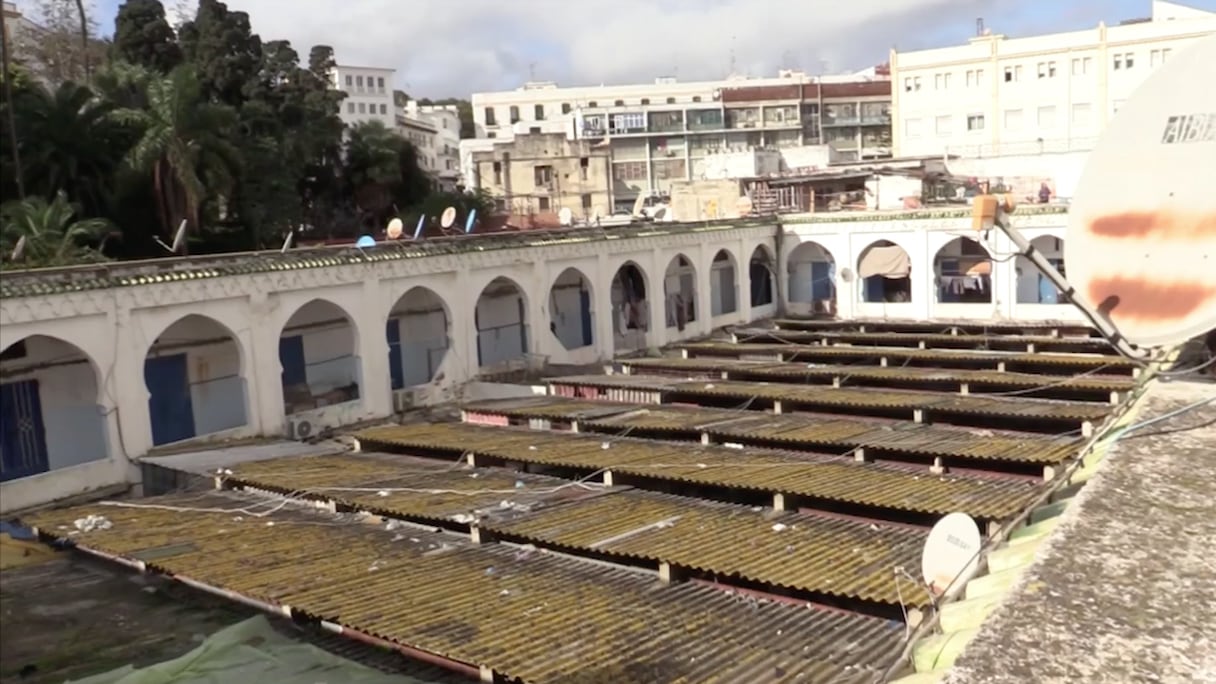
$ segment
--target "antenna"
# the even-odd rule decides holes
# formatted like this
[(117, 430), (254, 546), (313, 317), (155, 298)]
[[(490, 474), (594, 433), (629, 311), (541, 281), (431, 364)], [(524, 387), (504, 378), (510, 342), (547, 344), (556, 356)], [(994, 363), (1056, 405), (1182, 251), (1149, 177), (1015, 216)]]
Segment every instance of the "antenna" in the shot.
[(294, 240), (294, 231), (289, 231), (286, 236), (280, 250), (281, 254), (285, 253), (292, 247)]
[(956, 588), (954, 584), (958, 578), (972, 573), (978, 565), (982, 539), (977, 523), (966, 513), (954, 512), (940, 519), (932, 528), (926, 540), (922, 555), (922, 577), (934, 595), (939, 597)]
[(11, 261), (18, 261), (22, 259), (27, 243), (27, 239), (25, 235), (22, 235), (15, 245), (11, 255)]
[(387, 224), (386, 231), (386, 235), (388, 239), (395, 240), (399, 239), (403, 233), (404, 228), (402, 220), (399, 218), (395, 217)]
[(975, 199), (972, 226), (981, 231), (995, 226), (1007, 234), (1015, 245), (1086, 317), (1122, 354), (1144, 359), (1149, 351), (1138, 347), (1163, 347), (1182, 343), (1216, 327), (1216, 285), (1211, 274), (1216, 258), (1216, 231), (1211, 220), (1216, 214), (1216, 194), (1210, 192), (1210, 178), (1216, 176), (1215, 132), (1210, 113), (1216, 111), (1216, 89), (1194, 87), (1193, 74), (1206, 72), (1216, 60), (1216, 35), (1193, 42), (1152, 74), (1111, 122), (1087, 160), (1070, 207), (1064, 250), (1067, 279), (1011, 224), (1012, 198), (984, 196)]
[(467, 218), (465, 228), (465, 234), (471, 233), (474, 226), (476, 215), (476, 209), (472, 209)]
[(425, 226), (426, 215), (424, 214), (419, 217), (419, 218), (414, 235), (414, 240), (418, 240), (421, 236)]
[(443, 211), (440, 220), (440, 226), (445, 229), (451, 228), (455, 222), (457, 215), (457, 211), (454, 207), (450, 206)]

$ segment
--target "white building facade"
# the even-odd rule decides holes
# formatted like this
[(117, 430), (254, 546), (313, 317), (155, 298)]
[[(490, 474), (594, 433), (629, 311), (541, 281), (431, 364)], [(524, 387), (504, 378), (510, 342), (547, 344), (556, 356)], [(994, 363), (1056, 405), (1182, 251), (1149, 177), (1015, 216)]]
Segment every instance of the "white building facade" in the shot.
[[(299, 438), (426, 404), (460, 399), (469, 381), (539, 363), (585, 365), (623, 353), (706, 335), (716, 328), (773, 316), (782, 308), (793, 314), (828, 308), (848, 317), (1080, 320), (1080, 316), (1024, 261), (993, 258), (1011, 251), (1001, 235), (983, 243), (971, 240), (969, 210), (790, 217), (783, 226), (764, 222), (618, 229), (609, 240), (599, 230), (573, 231), (569, 237), (532, 242), (526, 234), (477, 237), (464, 251), (409, 242), (360, 251), (337, 247), (298, 253), (165, 260), (51, 273), (9, 272), (0, 291), (0, 437), (0, 512), (13, 511), (94, 489), (138, 482), (137, 460), (160, 446), (259, 436)], [(1020, 211), (1014, 221), (1051, 259), (1061, 257), (1066, 215), (1053, 207)]]
[(338, 65), (331, 70), (331, 86), (347, 94), (342, 103), (339, 115), (344, 124), (350, 126), (371, 121), (379, 121), (391, 130), (396, 126), (397, 114), (394, 104), (393, 87), (395, 69)]
[(460, 154), (460, 137), (461, 123), (457, 105), (420, 105), (412, 99), (404, 106), (404, 116), (409, 120), (422, 122), (434, 129), (431, 170), (440, 188), (446, 191), (453, 191), (460, 182), (461, 177)]
[[(970, 39), (967, 45), (891, 54), (894, 147), (896, 157), (950, 154), (965, 157), (1021, 156), (1088, 151), (1117, 110), (1155, 69), (1188, 44), (1216, 32), (1216, 13), (1160, 0), (1153, 0), (1151, 19), (1064, 33), (1016, 39), (993, 32)], [(1196, 88), (1216, 80), (1216, 67), (1207, 74), (1196, 74)]]

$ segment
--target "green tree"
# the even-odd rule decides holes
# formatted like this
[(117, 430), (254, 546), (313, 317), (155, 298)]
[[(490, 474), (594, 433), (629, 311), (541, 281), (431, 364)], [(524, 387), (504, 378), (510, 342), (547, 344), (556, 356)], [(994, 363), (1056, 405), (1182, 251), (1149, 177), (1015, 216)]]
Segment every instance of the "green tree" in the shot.
[(247, 13), (230, 11), (224, 3), (217, 0), (200, 0), (197, 13), (194, 19), (183, 24), (179, 32), (179, 41), (186, 59), (194, 64), (203, 93), (207, 98), (239, 109), (250, 96), (250, 89), (254, 87), (262, 67), (262, 43), (260, 37), (253, 33)]
[(8, 202), (0, 206), (0, 241), (3, 245), (3, 255), (6, 259), (18, 244), (22, 243), (22, 260), (25, 266), (40, 266), (61, 265), (102, 258), (99, 251), (90, 247), (103, 242), (112, 233), (113, 225), (105, 219), (75, 219), (76, 211), (64, 193), (57, 193), (51, 202), (40, 196)]
[(113, 54), (116, 59), (162, 73), (167, 73), (181, 63), (182, 55), (173, 30), (166, 19), (164, 7), (159, 0), (128, 0), (119, 7), (115, 21), (115, 32), (113, 42)]
[(201, 214), (205, 200), (215, 200), (217, 213), (226, 214), (224, 203), (239, 164), (239, 152), (230, 137), (237, 120), (232, 108), (207, 102), (202, 96), (201, 87), (192, 67), (183, 64), (165, 77), (146, 79), (147, 109), (121, 109), (115, 112), (115, 120), (138, 127), (143, 132), (127, 156), (130, 167), (150, 174), (153, 180), (160, 220), (167, 235), (171, 235), (181, 221), (185, 220), (197, 230), (202, 227)]
[(378, 121), (370, 121), (351, 128), (346, 150), (344, 178), (348, 196), (353, 198), (358, 219), (367, 228), (376, 229), (389, 217), (406, 207), (415, 205), (430, 193), (431, 182), (419, 165), (416, 152), (410, 143)]

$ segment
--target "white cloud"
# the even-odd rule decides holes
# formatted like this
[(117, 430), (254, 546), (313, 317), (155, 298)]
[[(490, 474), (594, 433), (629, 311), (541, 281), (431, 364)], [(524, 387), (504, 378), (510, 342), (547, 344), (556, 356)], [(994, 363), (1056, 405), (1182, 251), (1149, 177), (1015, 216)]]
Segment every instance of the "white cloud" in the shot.
[(924, 34), (940, 31), (944, 21), (964, 26), (993, 0), (514, 0), (507, 2), (484, 0), (228, 0), (230, 9), (247, 11), (262, 39), (289, 39), (303, 57), (313, 44), (332, 44), (341, 63), (397, 68), (399, 85), (420, 96), (466, 95), (474, 91), (515, 88), (530, 77), (570, 84), (642, 82), (675, 72), (681, 80), (719, 78), (728, 72), (732, 49), (737, 71), (769, 76), (783, 65), (819, 72), (825, 62), (830, 71), (862, 68), (884, 62), (893, 43), (924, 45)]

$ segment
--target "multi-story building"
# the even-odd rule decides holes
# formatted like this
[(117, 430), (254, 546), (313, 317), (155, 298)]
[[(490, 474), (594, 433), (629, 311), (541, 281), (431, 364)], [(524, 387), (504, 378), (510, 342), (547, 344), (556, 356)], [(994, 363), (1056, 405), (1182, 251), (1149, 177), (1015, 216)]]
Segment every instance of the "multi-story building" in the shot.
[(510, 140), (496, 142), (491, 150), (472, 152), (472, 186), (480, 188), (492, 196), (499, 212), (520, 216), (548, 215), (552, 219), (564, 208), (570, 209), (573, 217), (588, 220), (611, 214), (610, 157), (608, 149), (584, 140), (571, 140), (565, 134), (521, 134)]
[(431, 122), (411, 115), (408, 113), (397, 115), (396, 128), (397, 132), (409, 141), (416, 151), (419, 167), (432, 177), (437, 187), (439, 183), (438, 178), (439, 162), (437, 154), (438, 139), (439, 129)]
[(407, 118), (427, 123), (435, 129), (434, 150), (434, 174), (441, 188), (445, 190), (454, 190), (460, 181), (460, 132), (461, 124), (458, 108), (454, 105), (419, 105), (416, 101), (412, 100), (406, 103), (404, 111)]
[(394, 105), (393, 82), (395, 70), (384, 68), (337, 65), (331, 70), (331, 84), (335, 89), (343, 91), (347, 96), (341, 104), (340, 117), (347, 126), (372, 121), (379, 121), (392, 130), (396, 125), (397, 113)]
[(672, 182), (716, 177), (712, 155), (822, 144), (831, 145), (842, 161), (884, 157), (890, 154), (890, 84), (884, 67), (846, 76), (812, 78), (801, 72), (784, 71), (778, 78), (679, 83), (670, 78), (643, 85), (560, 88), (550, 83), (532, 83), (512, 92), (473, 94), (472, 102), (479, 141), (466, 141), (461, 150), (474, 151), (520, 133), (563, 133), (607, 147), (612, 159), (612, 192), (616, 210), (631, 208), (639, 195), (667, 193)]
[(1190, 43), (1216, 31), (1216, 14), (1161, 0), (1153, 0), (1151, 18), (1078, 31), (1014, 39), (993, 31), (983, 31), (964, 45), (902, 53), (892, 51), (890, 60), (895, 117), (894, 144), (896, 156), (946, 154), (975, 157), (1085, 151), (1090, 149), (1110, 118), (1152, 71)]

